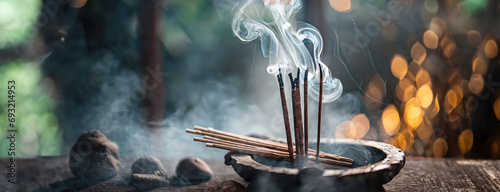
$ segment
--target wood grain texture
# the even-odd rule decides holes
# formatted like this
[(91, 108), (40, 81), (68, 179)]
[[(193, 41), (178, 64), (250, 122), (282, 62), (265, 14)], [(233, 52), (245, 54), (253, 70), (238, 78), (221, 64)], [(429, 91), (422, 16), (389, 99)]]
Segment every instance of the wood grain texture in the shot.
[[(385, 191), (500, 191), (500, 160), (481, 160), (416, 158), (408, 157), (406, 164), (399, 174), (390, 182), (384, 185)], [(17, 159), (17, 185), (12, 185), (7, 182), (6, 174), (0, 174), (0, 186), (7, 187), (7, 191), (30, 191), (60, 181), (71, 178), (72, 174), (68, 166), (68, 157), (42, 157), (44, 158), (22, 159)], [(208, 182), (199, 185), (179, 188), (163, 188), (152, 191), (216, 191), (224, 181), (233, 180), (245, 186), (248, 184), (236, 174), (231, 167), (223, 164), (223, 158), (206, 161), (211, 166), (215, 173), (214, 178)], [(122, 177), (117, 177), (102, 183), (93, 185), (82, 191), (133, 191), (133, 187), (129, 186), (124, 179), (130, 172), (130, 166), (133, 160), (123, 162)], [(169, 161), (167, 160), (161, 160), (168, 172), (173, 173), (178, 160)], [(0, 165), (3, 167), (7, 165), (9, 159), (5, 158), (0, 158)], [(1, 171), (5, 173), (6, 169), (2, 167)], [(170, 173), (168, 176), (173, 177)]]

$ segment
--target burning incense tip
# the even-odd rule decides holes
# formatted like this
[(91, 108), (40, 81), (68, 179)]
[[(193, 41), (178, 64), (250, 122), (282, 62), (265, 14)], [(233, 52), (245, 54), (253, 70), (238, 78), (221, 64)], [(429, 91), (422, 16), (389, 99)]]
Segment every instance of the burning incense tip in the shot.
[(295, 84), (293, 83), (294, 81), (293, 77), (291, 73), (289, 73), (288, 76), (289, 76), (292, 88), (293, 91), (295, 88)]

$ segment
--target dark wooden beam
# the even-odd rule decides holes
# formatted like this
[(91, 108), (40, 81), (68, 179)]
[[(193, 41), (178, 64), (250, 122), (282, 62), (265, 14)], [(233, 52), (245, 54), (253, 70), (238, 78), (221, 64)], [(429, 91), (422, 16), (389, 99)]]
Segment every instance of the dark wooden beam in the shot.
[(160, 40), (159, 35), (161, 31), (161, 4), (162, 0), (141, 0), (141, 9), (139, 15), (140, 48), (140, 65), (143, 77), (142, 82), (146, 92), (146, 96), (143, 101), (143, 105), (145, 113), (145, 122), (148, 127), (158, 127), (160, 122), (164, 117), (164, 96), (163, 77), (161, 76), (163, 67), (162, 65)]

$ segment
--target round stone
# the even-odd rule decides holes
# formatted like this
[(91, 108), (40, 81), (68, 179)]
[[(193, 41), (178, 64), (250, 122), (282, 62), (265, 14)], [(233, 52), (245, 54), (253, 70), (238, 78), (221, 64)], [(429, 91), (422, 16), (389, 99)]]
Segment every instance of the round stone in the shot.
[(176, 168), (176, 173), (178, 178), (183, 181), (189, 184), (193, 184), (195, 185), (210, 180), (213, 175), (213, 171), (211, 169), (208, 164), (199, 158), (195, 157), (189, 157), (181, 160), (178, 164)]
[(165, 169), (163, 165), (159, 159), (155, 157), (144, 157), (137, 160), (131, 165), (132, 173), (137, 174), (154, 174), (157, 172), (161, 172), (165, 174), (166, 173)]

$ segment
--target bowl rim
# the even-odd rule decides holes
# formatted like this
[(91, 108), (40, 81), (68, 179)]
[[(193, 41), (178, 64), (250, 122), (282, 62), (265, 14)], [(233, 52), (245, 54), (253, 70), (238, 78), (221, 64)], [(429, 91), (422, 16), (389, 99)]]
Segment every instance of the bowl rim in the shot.
[[(322, 175), (326, 177), (341, 177), (364, 174), (369, 174), (367, 173), (386, 171), (395, 172), (386, 182), (390, 181), (399, 171), (404, 166), (405, 160), (405, 155), (403, 151), (390, 144), (375, 141), (363, 140), (344, 139), (322, 138), (320, 143), (340, 143), (362, 145), (369, 146), (380, 150), (387, 155), (385, 158), (373, 164), (358, 167), (343, 169), (324, 169)], [(228, 154), (235, 164), (250, 167), (258, 171), (268, 172), (276, 174), (291, 175), (298, 175), (301, 169), (297, 168), (281, 167), (273, 167), (256, 162), (249, 154), (232, 154), (229, 152)], [(315, 141), (310, 143), (316, 143)], [(235, 166), (233, 163), (233, 169)]]

